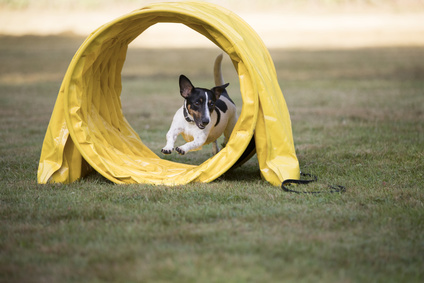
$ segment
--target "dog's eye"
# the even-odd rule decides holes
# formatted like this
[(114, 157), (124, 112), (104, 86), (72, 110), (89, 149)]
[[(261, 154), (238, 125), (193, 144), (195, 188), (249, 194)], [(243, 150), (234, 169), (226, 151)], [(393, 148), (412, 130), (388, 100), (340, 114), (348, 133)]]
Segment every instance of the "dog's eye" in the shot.
[(197, 101), (193, 104), (196, 106), (200, 106), (200, 102), (198, 101)]
[(212, 102), (209, 102), (209, 106), (212, 107), (214, 107), (214, 102), (210, 101)]

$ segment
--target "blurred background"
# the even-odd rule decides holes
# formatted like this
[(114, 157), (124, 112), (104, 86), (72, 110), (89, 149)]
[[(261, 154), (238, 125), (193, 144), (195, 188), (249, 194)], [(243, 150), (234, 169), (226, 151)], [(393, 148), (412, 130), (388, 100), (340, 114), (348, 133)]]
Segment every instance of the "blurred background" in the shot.
[[(415, 46), (424, 44), (424, 0), (256, 0), (215, 0), (210, 2), (223, 6), (238, 14), (256, 30), (269, 48), (346, 48), (395, 46)], [(127, 13), (152, 3), (165, 1), (121, 0), (0, 0), (0, 35), (56, 35), (61, 34), (87, 36), (98, 27)], [(143, 34), (143, 38), (134, 42), (134, 45), (145, 47), (183, 47), (207, 47), (209, 42), (187, 29), (178, 25), (156, 25)], [(177, 38), (166, 36), (176, 32), (181, 35)]]

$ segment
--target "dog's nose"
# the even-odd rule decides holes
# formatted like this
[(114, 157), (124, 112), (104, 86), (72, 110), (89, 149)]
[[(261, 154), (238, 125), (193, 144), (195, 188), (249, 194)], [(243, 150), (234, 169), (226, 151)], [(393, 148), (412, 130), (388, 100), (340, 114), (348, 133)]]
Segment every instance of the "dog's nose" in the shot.
[(209, 124), (210, 120), (206, 118), (204, 119), (202, 119), (202, 125), (205, 126)]

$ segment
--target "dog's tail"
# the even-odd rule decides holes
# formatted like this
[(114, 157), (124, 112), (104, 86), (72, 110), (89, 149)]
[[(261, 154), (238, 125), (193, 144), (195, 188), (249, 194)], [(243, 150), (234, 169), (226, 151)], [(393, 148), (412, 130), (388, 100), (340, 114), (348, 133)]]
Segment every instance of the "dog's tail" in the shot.
[(215, 86), (221, 86), (225, 84), (221, 69), (221, 63), (223, 58), (223, 54), (222, 53), (216, 57), (214, 67), (214, 74)]

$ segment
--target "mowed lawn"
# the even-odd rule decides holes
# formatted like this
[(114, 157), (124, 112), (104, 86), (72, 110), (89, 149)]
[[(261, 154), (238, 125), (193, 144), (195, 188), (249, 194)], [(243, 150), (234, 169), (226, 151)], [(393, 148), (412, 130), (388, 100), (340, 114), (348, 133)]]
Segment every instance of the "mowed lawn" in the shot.
[[(172, 187), (145, 185), (114, 185), (96, 173), (72, 184), (37, 185), (36, 175), (42, 143), (62, 79), (72, 58), (84, 38), (68, 36), (44, 37), (0, 37), (0, 282), (424, 282), (424, 47), (398, 47), (328, 50), (270, 50), (291, 116), (295, 144), (302, 171), (318, 175), (319, 182), (295, 189), (327, 191), (327, 184), (344, 185), (347, 193), (308, 195), (287, 193), (261, 179), (256, 157), (240, 168), (228, 173), (211, 183)], [(178, 92), (178, 75), (183, 72), (198, 86), (212, 86), (212, 63), (219, 49), (133, 49), (129, 51), (123, 74), (122, 104), (125, 116), (146, 144), (159, 155), (173, 114), (182, 102)], [(230, 94), (241, 109), (237, 75), (226, 57), (223, 74), (230, 84)], [(172, 155), (167, 159), (197, 164), (211, 156), (211, 147), (184, 156)]]

